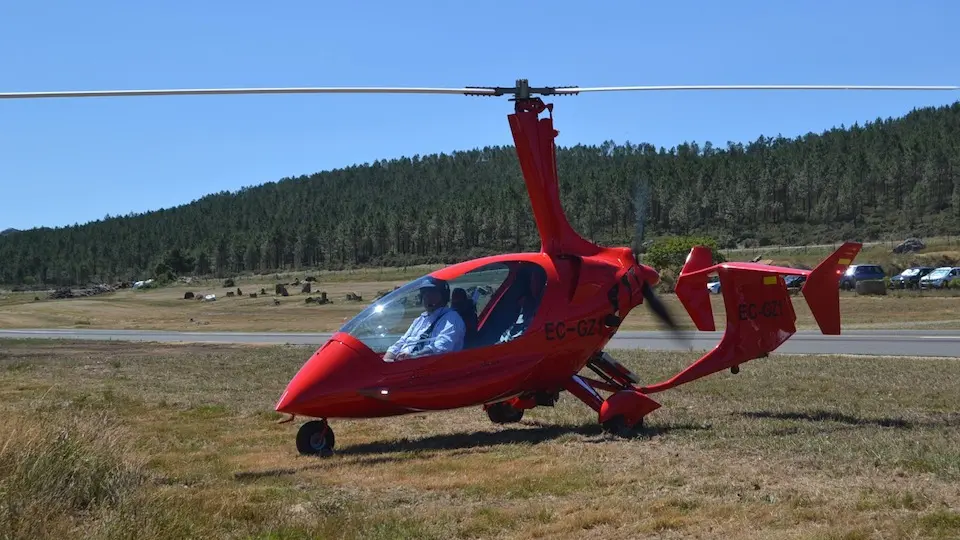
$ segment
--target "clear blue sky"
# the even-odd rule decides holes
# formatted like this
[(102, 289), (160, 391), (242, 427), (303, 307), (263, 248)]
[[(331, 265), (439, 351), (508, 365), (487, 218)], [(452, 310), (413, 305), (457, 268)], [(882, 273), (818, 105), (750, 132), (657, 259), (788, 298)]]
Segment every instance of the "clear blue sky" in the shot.
[[(85, 90), (123, 88), (273, 86), (420, 86), (509, 85), (522, 76), (536, 85), (743, 84), (960, 84), (960, 50), (956, 32), (960, 3), (956, 0), (843, 0), (702, 2), (462, 1), (135, 2), (3, 2), (0, 15), (0, 91)], [(388, 95), (254, 95), (0, 101), (0, 229), (56, 226), (183, 204), (207, 194), (379, 159), (512, 143), (505, 115), (512, 109), (506, 98)], [(781, 134), (789, 136), (905, 113), (914, 107), (947, 104), (960, 98), (960, 92), (642, 93), (555, 97), (559, 144), (598, 143), (608, 139), (671, 146), (686, 140), (719, 144)], [(531, 22), (523, 22), (512, 6), (521, 6)]]

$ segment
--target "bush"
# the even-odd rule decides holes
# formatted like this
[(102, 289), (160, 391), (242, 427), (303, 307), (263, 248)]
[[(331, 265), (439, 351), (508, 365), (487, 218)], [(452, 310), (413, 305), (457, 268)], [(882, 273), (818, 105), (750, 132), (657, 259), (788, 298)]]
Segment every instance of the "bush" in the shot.
[(228, 278), (223, 282), (223, 287), (227, 288), (231, 288), (235, 286), (235, 282), (233, 278)]
[(713, 263), (724, 262), (724, 258), (719, 254), (716, 240), (707, 236), (674, 236), (658, 239), (652, 243), (644, 258), (645, 263), (650, 265), (659, 271), (670, 269), (678, 274), (692, 248), (699, 245), (709, 247), (713, 254)]

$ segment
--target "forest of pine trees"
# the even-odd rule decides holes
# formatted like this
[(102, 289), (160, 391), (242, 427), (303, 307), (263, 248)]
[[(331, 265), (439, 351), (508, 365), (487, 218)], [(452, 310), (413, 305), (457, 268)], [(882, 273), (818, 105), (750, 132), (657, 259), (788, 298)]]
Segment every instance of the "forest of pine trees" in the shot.
[[(387, 160), (212, 195), (176, 208), (100, 220), (79, 226), (12, 231), (0, 236), (0, 283), (65, 285), (148, 278), (162, 265), (178, 274), (225, 275), (293, 269), (453, 262), (493, 252), (537, 250), (539, 241), (513, 147), (490, 147), (454, 153)], [(918, 109), (905, 116), (790, 139), (763, 137), (749, 143), (729, 143), (724, 147), (687, 143), (666, 151), (643, 143), (558, 148), (558, 163), (563, 204), (573, 226), (587, 238), (605, 244), (630, 245), (634, 228), (633, 192), (641, 178), (650, 182), (645, 238), (666, 234), (708, 234), (723, 248), (748, 243), (794, 244), (949, 234), (960, 232), (960, 101), (951, 106)]]

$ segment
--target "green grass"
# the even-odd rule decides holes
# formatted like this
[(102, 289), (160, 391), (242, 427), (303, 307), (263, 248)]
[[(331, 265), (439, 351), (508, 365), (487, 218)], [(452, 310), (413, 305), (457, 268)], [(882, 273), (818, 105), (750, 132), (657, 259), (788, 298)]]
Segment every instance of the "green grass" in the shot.
[[(518, 424), (497, 427), (478, 408), (368, 420), (333, 420), (339, 452), (328, 460), (297, 456), (293, 442), (297, 424), (278, 425), (272, 407), (286, 383), (312, 351), (307, 348), (19, 340), (0, 343), (0, 538), (549, 538), (679, 536), (738, 538), (874, 538), (880, 530), (883, 537), (948, 538), (960, 536), (960, 430), (960, 363), (953, 359), (926, 359), (775, 356), (746, 364), (738, 376), (724, 373), (654, 396), (663, 404), (636, 439), (616, 439), (600, 433), (594, 412), (565, 394), (555, 408), (534, 409)], [(693, 354), (620, 352), (614, 354), (649, 382), (666, 378), (695, 359)]]

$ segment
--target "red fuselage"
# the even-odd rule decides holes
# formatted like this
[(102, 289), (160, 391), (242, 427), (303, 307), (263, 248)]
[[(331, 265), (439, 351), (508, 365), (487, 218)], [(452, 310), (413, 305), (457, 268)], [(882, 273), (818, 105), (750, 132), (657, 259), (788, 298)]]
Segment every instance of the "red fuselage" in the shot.
[(416, 280), (379, 299), (348, 323), (309, 359), (289, 384), (275, 408), (280, 412), (321, 418), (390, 416), (422, 410), (441, 410), (497, 402), (531, 393), (570, 390), (599, 410), (602, 399), (574, 376), (608, 342), (627, 313), (644, 299), (641, 287), (657, 285), (660, 276), (653, 269), (638, 264), (630, 248), (604, 248), (585, 239), (572, 229), (562, 210), (559, 193), (551, 105), (529, 98), (515, 101), (515, 113), (507, 115), (541, 242), (541, 252), (500, 255), (472, 260), (438, 270), (430, 275), (448, 283), (452, 289), (468, 290), (476, 302), (477, 334), (460, 350), (399, 361), (384, 361), (383, 352), (398, 339), (424, 310), (418, 307)]
[[(289, 384), (276, 406), (277, 411), (298, 415), (324, 418), (343, 417), (382, 417), (424, 410), (442, 410), (496, 402), (525, 393), (560, 391), (596, 351), (600, 351), (617, 330), (608, 318), (613, 310), (609, 291), (615, 290), (621, 316), (642, 301), (639, 285), (641, 278), (656, 284), (658, 276), (651, 268), (636, 265), (629, 249), (611, 248), (589, 257), (552, 257), (543, 253), (501, 255), (473, 260), (444, 268), (430, 275), (455, 284), (471, 272), (498, 264), (532, 264), (544, 271), (546, 279), (535, 315), (524, 333), (512, 341), (468, 348), (455, 352), (391, 362), (383, 361), (383, 350), (376, 351), (348, 332), (338, 332), (309, 359)], [(509, 291), (515, 284), (511, 275), (506, 277), (479, 315), (479, 330), (494, 322), (491, 316), (501, 303), (510, 303)], [(634, 269), (632, 287), (624, 287), (622, 278), (630, 268)], [(389, 294), (382, 302), (389, 303)]]

